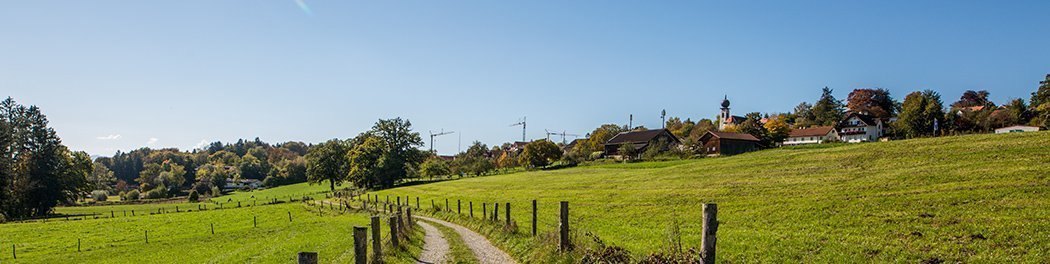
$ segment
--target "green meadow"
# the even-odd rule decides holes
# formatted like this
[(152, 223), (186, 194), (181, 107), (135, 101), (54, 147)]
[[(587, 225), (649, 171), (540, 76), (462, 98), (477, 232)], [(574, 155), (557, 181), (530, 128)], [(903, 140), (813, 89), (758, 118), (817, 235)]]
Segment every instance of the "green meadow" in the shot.
[[(378, 195), (421, 197), (424, 210), (429, 207), (432, 199), (440, 208), (448, 198), (453, 211), (457, 200), (462, 200), (464, 216), (469, 202), (474, 202), (475, 218), (481, 218), (481, 203), (510, 203), (519, 234), (528, 233), (531, 200), (538, 200), (540, 241), (527, 235), (496, 236), (495, 242), (520, 259), (534, 259), (553, 247), (536, 245), (553, 243), (559, 201), (569, 201), (572, 226), (577, 239), (592, 239), (582, 234), (591, 233), (608, 244), (626, 248), (637, 258), (650, 253), (670, 251), (673, 240), (680, 239), (684, 248), (699, 247), (703, 203), (719, 204), (718, 259), (728, 263), (774, 262), (1009, 262), (1047, 263), (1050, 257), (1050, 132), (995, 135), (977, 135), (867, 143), (773, 149), (735, 156), (678, 161), (599, 165), (548, 171), (536, 171), (410, 186), (371, 193)], [(681, 230), (678, 236), (671, 231), (675, 225)], [(461, 218), (461, 223), (475, 223)]]

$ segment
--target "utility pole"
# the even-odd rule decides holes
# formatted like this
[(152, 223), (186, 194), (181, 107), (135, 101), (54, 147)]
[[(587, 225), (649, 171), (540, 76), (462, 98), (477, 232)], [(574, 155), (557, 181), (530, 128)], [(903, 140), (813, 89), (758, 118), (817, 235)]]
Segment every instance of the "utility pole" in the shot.
[(445, 132), (442, 128), (441, 132), (437, 133), (432, 132), (434, 131), (429, 131), (430, 139), (430, 152), (434, 153), (434, 139), (435, 137), (449, 134), (456, 133), (453, 131)]

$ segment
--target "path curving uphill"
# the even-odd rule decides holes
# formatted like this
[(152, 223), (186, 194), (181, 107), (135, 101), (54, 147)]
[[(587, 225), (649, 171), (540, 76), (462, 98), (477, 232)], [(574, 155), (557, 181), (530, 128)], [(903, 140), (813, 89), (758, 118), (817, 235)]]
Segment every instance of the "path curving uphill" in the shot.
[(465, 244), (470, 248), (479, 262), (483, 264), (493, 263), (494, 264), (517, 263), (511, 256), (493, 245), (483, 236), (465, 227), (445, 221), (428, 217), (418, 216), (421, 219), (448, 227), (456, 231), (462, 239)]

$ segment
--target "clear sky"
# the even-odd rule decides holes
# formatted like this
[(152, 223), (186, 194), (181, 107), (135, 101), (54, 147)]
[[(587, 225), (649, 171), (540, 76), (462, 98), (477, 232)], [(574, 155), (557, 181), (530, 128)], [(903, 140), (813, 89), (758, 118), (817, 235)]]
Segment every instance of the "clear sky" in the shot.
[(669, 115), (695, 119), (716, 117), (722, 96), (729, 95), (734, 113), (789, 111), (801, 101), (815, 102), (823, 86), (830, 86), (841, 99), (853, 88), (874, 87), (889, 89), (897, 100), (913, 90), (934, 89), (951, 103), (966, 89), (988, 89), (996, 102), (1028, 97), (1050, 70), (1050, 28), (1046, 16), (1050, 1), (387, 1), (303, 0), (237, 1), (193, 0), (165, 1), (32, 1), (0, 2), (0, 94), (42, 108), (67, 145), (99, 156), (145, 146), (191, 148), (202, 142), (258, 137), (269, 142), (296, 140), (312, 143), (355, 136), (381, 118), (405, 117), (426, 137), (427, 130), (453, 130), (459, 133), (437, 138), (439, 153), (456, 153), (460, 136), (464, 148), (475, 139), (491, 145), (520, 139), (520, 127), (508, 126), (527, 115), (529, 139), (544, 138), (544, 128), (583, 135), (603, 123), (625, 124), (632, 113), (636, 124), (660, 128), (659, 110), (666, 109)]

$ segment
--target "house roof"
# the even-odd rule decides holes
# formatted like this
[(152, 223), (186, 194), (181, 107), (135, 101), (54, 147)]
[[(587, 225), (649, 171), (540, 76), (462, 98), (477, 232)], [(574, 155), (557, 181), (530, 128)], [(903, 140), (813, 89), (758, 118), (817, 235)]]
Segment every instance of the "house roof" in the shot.
[(1015, 126), (1010, 126), (1006, 127), (998, 128), (995, 130), (1014, 129), (1034, 129), (1038, 130), (1042, 129), (1040, 127), (1021, 125), (1013, 125)]
[(843, 127), (850, 127), (853, 125), (849, 125), (845, 124), (845, 121), (852, 119), (854, 117), (856, 117), (867, 126), (873, 126), (877, 125), (875, 117), (870, 115), (855, 113), (850, 113), (843, 121)]
[(789, 133), (789, 137), (807, 137), (820, 136), (824, 136), (830, 133), (835, 130), (834, 127), (828, 126), (822, 127), (817, 127), (802, 129), (794, 129)]
[(626, 143), (643, 143), (648, 142), (654, 139), (658, 136), (665, 133), (676, 142), (679, 140), (671, 133), (665, 129), (654, 129), (652, 130), (636, 131), (622, 132), (618, 134), (609, 140), (605, 145), (618, 145)]
[(740, 124), (746, 120), (746, 118), (741, 116), (729, 116), (725, 121), (728, 123), (736, 124)]
[(567, 150), (571, 150), (572, 149), (581, 142), (582, 142), (586, 139), (574, 139), (568, 144), (563, 147)]
[[(712, 136), (722, 139), (742, 140), (747, 141), (755, 141), (757, 142), (761, 140), (750, 134), (745, 133), (723, 132), (711, 131), (706, 132)], [(706, 133), (704, 137), (707, 137)]]

